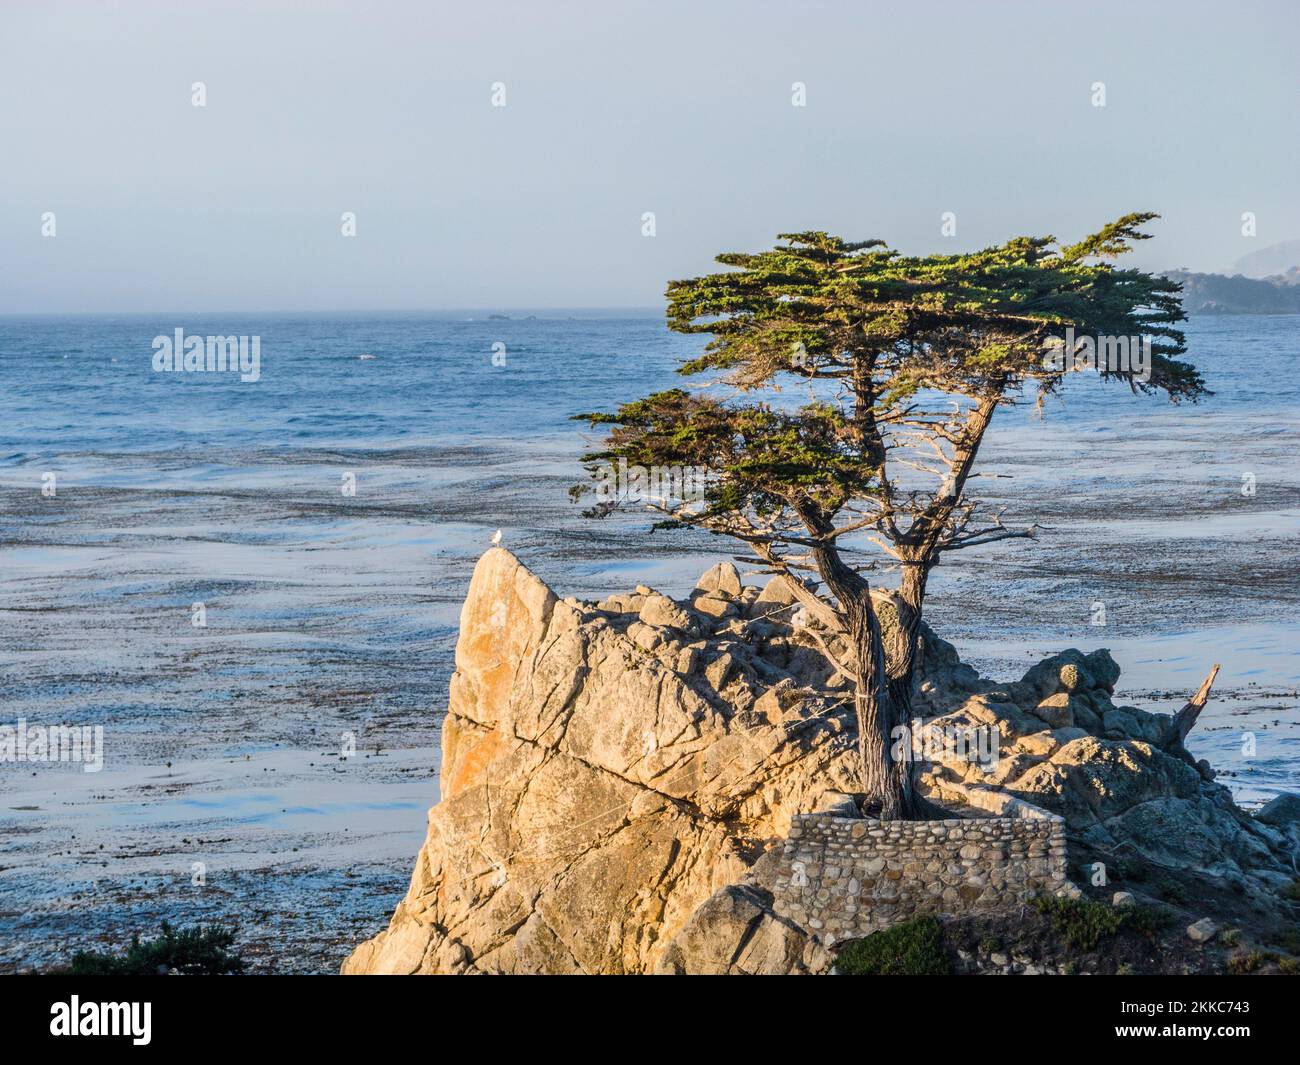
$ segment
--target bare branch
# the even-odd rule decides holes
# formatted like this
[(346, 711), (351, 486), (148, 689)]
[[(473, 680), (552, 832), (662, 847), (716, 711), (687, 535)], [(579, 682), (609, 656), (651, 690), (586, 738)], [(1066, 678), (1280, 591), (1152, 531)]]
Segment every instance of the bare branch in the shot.
[(837, 674), (854, 684), (858, 684), (858, 674), (842, 663), (833, 653), (816, 629), (809, 625), (800, 629), (813, 637), (824, 655), (834, 668)]
[(790, 593), (831, 631), (841, 635), (845, 633), (845, 627), (838, 614), (831, 606), (807, 588), (799, 578), (790, 572), (791, 567), (781, 558), (777, 556), (765, 545), (757, 545), (756, 551), (784, 582)]
[(984, 530), (940, 544), (939, 549), (943, 551), (961, 549), (1013, 538), (1023, 538), (1036, 539), (1038, 530), (1047, 527), (1032, 524), (1024, 529), (1019, 530), (1000, 528)]
[(1220, 664), (1215, 664), (1197, 691), (1172, 719), (1164, 740), (1161, 746), (1166, 750), (1180, 753), (1184, 752), (1184, 740), (1194, 726), (1209, 697), (1210, 692), (1220, 668)]

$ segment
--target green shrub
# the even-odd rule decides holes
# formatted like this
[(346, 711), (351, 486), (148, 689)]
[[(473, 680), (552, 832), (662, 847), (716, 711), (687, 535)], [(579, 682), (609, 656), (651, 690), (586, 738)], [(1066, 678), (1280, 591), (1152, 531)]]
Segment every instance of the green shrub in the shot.
[(1050, 919), (1054, 931), (1073, 949), (1087, 951), (1094, 949), (1101, 938), (1127, 927), (1151, 939), (1174, 923), (1173, 915), (1167, 908), (1136, 905), (1117, 907), (1091, 900), (1039, 896), (1032, 901), (1036, 909)]
[(1129, 908), (1114, 908), (1107, 904), (1090, 900), (1039, 896), (1033, 900), (1034, 907), (1050, 919), (1054, 931), (1071, 947), (1078, 950), (1092, 950), (1104, 935), (1114, 934), (1124, 922)]
[(1300, 880), (1294, 880), (1280, 891), (1280, 895), (1284, 898), (1296, 901), (1300, 901)]
[(1229, 947), (1236, 947), (1241, 941), (1241, 929), (1229, 929), (1220, 934), (1220, 938), (1223, 944)]
[(135, 934), (124, 957), (110, 953), (80, 951), (75, 954), (69, 966), (62, 973), (79, 976), (109, 976), (154, 975), (175, 970), (184, 975), (234, 975), (244, 972), (245, 963), (239, 956), (228, 952), (234, 941), (236, 930), (215, 926), (176, 930), (164, 920), (159, 937), (142, 942)]
[(950, 962), (943, 948), (942, 927), (934, 917), (922, 916), (871, 934), (848, 945), (836, 958), (836, 968), (844, 975), (947, 975), (951, 973)]
[(1255, 950), (1246, 953), (1238, 952), (1228, 959), (1226, 967), (1228, 973), (1236, 975), (1243, 975), (1256, 972), (1266, 963), (1280, 961), (1279, 956), (1273, 953)]
[(1161, 898), (1168, 902), (1178, 905), (1185, 905), (1188, 900), (1187, 892), (1181, 883), (1173, 880), (1163, 880), (1160, 885), (1160, 892)]
[(1174, 914), (1168, 908), (1161, 906), (1133, 905), (1122, 910), (1122, 925), (1140, 933), (1152, 939), (1159, 933), (1166, 930), (1175, 924)]

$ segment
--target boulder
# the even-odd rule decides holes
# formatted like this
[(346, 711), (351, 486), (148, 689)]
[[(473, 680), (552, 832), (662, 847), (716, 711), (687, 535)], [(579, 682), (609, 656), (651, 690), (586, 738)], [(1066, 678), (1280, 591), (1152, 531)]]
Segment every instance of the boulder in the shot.
[(726, 598), (735, 598), (740, 596), (742, 588), (740, 576), (735, 566), (730, 562), (721, 562), (705, 572), (696, 583), (696, 592), (700, 594)]
[(1158, 746), (1163, 741), (1169, 720), (1168, 716), (1151, 714), (1134, 707), (1118, 707), (1107, 711), (1102, 719), (1102, 727), (1106, 736), (1113, 739), (1131, 739), (1140, 740)]
[(668, 945), (655, 968), (655, 973), (687, 975), (756, 975), (776, 973), (820, 973), (829, 970), (832, 960), (830, 954), (802, 929), (774, 913), (769, 895), (749, 886), (735, 885), (720, 889), (697, 909)]
[(1107, 649), (1100, 649), (1087, 654), (1071, 648), (1038, 663), (1025, 674), (1021, 682), (1037, 694), (1039, 700), (1060, 692), (1070, 694), (1097, 689), (1112, 693), (1121, 671)]
[(1049, 696), (1040, 701), (1033, 709), (1033, 714), (1046, 722), (1053, 729), (1073, 727), (1075, 723), (1070, 704), (1071, 700), (1068, 694), (1063, 691)]
[(691, 601), (691, 609), (712, 619), (720, 619), (737, 616), (740, 612), (737, 604), (730, 599), (719, 595), (710, 594), (694, 596)]
[(1300, 796), (1292, 793), (1283, 793), (1268, 802), (1259, 810), (1254, 815), (1257, 820), (1273, 826), (1283, 826), (1300, 823)]
[(640, 620), (647, 625), (660, 628), (672, 628), (686, 634), (699, 634), (699, 624), (688, 612), (679, 606), (671, 599), (660, 593), (655, 592), (645, 596), (639, 611)]
[(792, 604), (795, 600), (794, 594), (790, 589), (789, 583), (783, 578), (777, 576), (771, 578), (759, 593), (753, 604), (754, 614), (768, 613), (775, 608)]
[(1028, 771), (1024, 776), (1008, 784), (1009, 790), (1027, 800), (1061, 813), (1076, 824), (1085, 825), (1093, 821), (1107, 821), (1147, 801), (1171, 797), (1192, 800), (1201, 787), (1198, 773), (1183, 761), (1166, 755), (1147, 744), (1129, 741), (1116, 743), (1090, 735), (1068, 742), (1045, 761)]

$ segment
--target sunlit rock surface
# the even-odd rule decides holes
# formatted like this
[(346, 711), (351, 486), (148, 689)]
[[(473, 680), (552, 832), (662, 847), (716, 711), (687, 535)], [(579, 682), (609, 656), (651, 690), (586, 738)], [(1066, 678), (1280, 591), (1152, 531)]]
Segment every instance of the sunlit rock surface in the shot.
[[(504, 549), (492, 549), (477, 564), (464, 608), (443, 738), (442, 789), (409, 888), (386, 930), (356, 948), (343, 973), (466, 973), (823, 972), (831, 957), (800, 928), (772, 912), (770, 887), (778, 849), (795, 813), (841, 808), (857, 787), (855, 732), (850, 683), (824, 651), (848, 664), (848, 649), (793, 622), (791, 595), (778, 579), (761, 590), (744, 587), (730, 563), (711, 568), (682, 603), (644, 587), (590, 605), (560, 598)], [(950, 806), (1021, 798), (1065, 815), (1069, 829), (1102, 846), (1120, 841), (1208, 869), (1280, 877), (1284, 830), (1257, 824), (1194, 767), (1155, 748), (1168, 718), (1110, 703), (1118, 668), (1105, 651), (1054, 655), (1012, 685), (996, 686), (960, 662), (954, 649), (925, 628), (916, 705), (932, 726), (996, 728), (1000, 755), (992, 768), (945, 756), (922, 766), (926, 793)], [(884, 597), (878, 603), (885, 625), (892, 613)]]

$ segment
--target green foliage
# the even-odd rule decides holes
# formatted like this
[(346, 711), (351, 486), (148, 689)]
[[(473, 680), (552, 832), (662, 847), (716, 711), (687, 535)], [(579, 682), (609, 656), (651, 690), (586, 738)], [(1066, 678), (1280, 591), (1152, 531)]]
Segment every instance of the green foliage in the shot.
[[(1132, 243), (1149, 237), (1139, 229), (1157, 215), (1134, 212), (1074, 245), (1060, 246), (1053, 237), (1021, 237), (972, 253), (907, 257), (885, 247), (882, 241), (849, 242), (819, 231), (779, 235), (786, 243), (764, 252), (723, 254), (716, 260), (733, 270), (668, 284), (668, 322), (675, 331), (713, 335), (702, 356), (684, 367), (684, 373), (726, 369), (742, 387), (756, 387), (780, 372), (832, 377), (852, 375), (855, 357), (868, 356), (877, 375), (907, 379), (908, 388), (937, 387), (944, 391), (979, 390), (988, 379), (1043, 378), (1043, 339), (1072, 325), (1080, 335), (1151, 335), (1158, 368), (1150, 385), (1123, 373), (1112, 374), (1145, 391), (1165, 390), (1173, 398), (1195, 398), (1204, 388), (1194, 369), (1171, 358), (1184, 352), (1184, 335), (1173, 326), (1183, 318), (1177, 283), (1135, 270), (1118, 270), (1108, 260), (1129, 251)], [(803, 365), (791, 357), (797, 352), (808, 359)]]
[(689, 466), (708, 467), (713, 476), (706, 488), (707, 514), (725, 514), (747, 503), (763, 516), (777, 511), (792, 490), (830, 511), (838, 510), (851, 498), (871, 493), (870, 470), (864, 470), (851, 444), (851, 429), (840, 411), (825, 404), (811, 403), (790, 414), (764, 405), (730, 406), (677, 389), (657, 393), (619, 408), (615, 415), (589, 414), (574, 416), (594, 424), (614, 424), (603, 449), (583, 456), (593, 476), (601, 463), (623, 458), (630, 465)]
[(1103, 937), (1111, 935), (1126, 927), (1150, 938), (1167, 929), (1173, 922), (1173, 914), (1162, 908), (1135, 905), (1114, 907), (1106, 903), (1092, 900), (1038, 896), (1032, 902), (1038, 911), (1049, 918), (1054, 931), (1071, 948), (1083, 951), (1092, 951)]
[(1284, 898), (1295, 901), (1300, 901), (1300, 880), (1293, 880), (1280, 891), (1280, 895)]
[(1178, 905), (1185, 905), (1188, 901), (1188, 896), (1185, 888), (1180, 882), (1170, 879), (1165, 879), (1159, 884), (1160, 895), (1163, 900)]
[[(727, 271), (668, 284), (668, 325), (676, 331), (711, 335), (701, 355), (680, 368), (685, 375), (716, 370), (743, 392), (765, 387), (779, 391), (778, 377), (836, 382), (843, 391), (834, 403), (815, 401), (797, 410), (668, 390), (610, 411), (574, 416), (611, 430), (603, 448), (584, 457), (593, 476), (601, 463), (624, 457), (630, 465), (705, 467), (711, 474), (707, 506), (690, 514), (674, 513), (668, 524), (695, 524), (734, 534), (751, 528), (748, 522), (726, 524), (727, 516), (754, 514), (762, 525), (782, 513), (797, 527), (812, 526), (814, 538), (826, 535), (826, 521), (852, 501), (883, 497), (883, 511), (907, 513), (916, 499), (898, 498), (885, 465), (895, 433), (908, 424), (953, 444), (961, 423), (916, 422), (918, 397), (927, 390), (972, 401), (1003, 403), (1024, 382), (1035, 382), (1042, 393), (1056, 389), (1067, 371), (1044, 365), (1044, 342), (1072, 325), (1078, 335), (1152, 336), (1153, 371), (1148, 383), (1133, 370), (1106, 370), (1102, 377), (1122, 379), (1135, 390), (1165, 392), (1171, 400), (1196, 399), (1206, 391), (1197, 370), (1174, 357), (1185, 351), (1177, 284), (1137, 270), (1119, 270), (1108, 260), (1130, 249), (1153, 213), (1126, 215), (1074, 245), (1062, 246), (1052, 237), (1020, 237), (978, 252), (910, 257), (889, 249), (879, 240), (851, 242), (818, 230), (780, 235), (781, 244), (767, 251), (719, 255)], [(915, 541), (932, 553), (952, 519), (956, 499), (945, 499), (911, 528)], [(613, 508), (601, 506), (587, 512), (601, 517)], [(976, 446), (984, 424), (969, 430)], [(885, 533), (906, 537), (887, 522)], [(590, 488), (574, 485), (575, 499)]]
[(1123, 909), (1123, 926), (1151, 938), (1171, 928), (1176, 922), (1174, 913), (1165, 907), (1154, 906), (1132, 905)]
[(935, 917), (923, 916), (878, 931), (852, 943), (837, 955), (835, 966), (844, 975), (947, 975), (951, 973), (951, 964), (944, 950), (942, 928)]
[(1255, 950), (1247, 952), (1239, 952), (1230, 957), (1225, 965), (1227, 973), (1235, 975), (1244, 975), (1254, 973), (1267, 964), (1281, 961), (1280, 957), (1274, 953)]
[(1034, 907), (1050, 919), (1054, 931), (1072, 948), (1085, 951), (1092, 950), (1103, 936), (1113, 934), (1123, 925), (1128, 908), (1114, 908), (1104, 903), (1085, 899), (1060, 898), (1052, 896), (1040, 896), (1033, 900)]
[(184, 975), (237, 975), (244, 971), (245, 963), (239, 956), (228, 952), (234, 941), (236, 930), (215, 926), (176, 930), (165, 920), (161, 925), (161, 936), (142, 942), (138, 935), (134, 935), (125, 956), (108, 953), (82, 951), (75, 954), (70, 964), (62, 973), (78, 976), (127, 976), (164, 974), (174, 970)]

